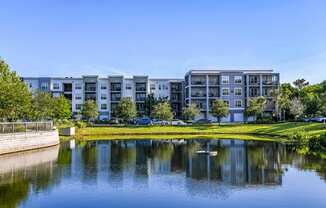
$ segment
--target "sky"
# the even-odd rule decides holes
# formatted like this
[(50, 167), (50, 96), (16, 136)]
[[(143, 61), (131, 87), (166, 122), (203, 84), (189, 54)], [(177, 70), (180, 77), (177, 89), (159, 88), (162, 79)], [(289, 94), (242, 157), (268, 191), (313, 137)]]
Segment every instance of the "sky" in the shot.
[(189, 69), (224, 69), (228, 70), (247, 69), (273, 69), (281, 74), (281, 82), (290, 82), (299, 78), (304, 78), (312, 83), (320, 82), (326, 78), (326, 0), (320, 0), (160, 0), (56, 0), (0, 0), (0, 55), (20, 76), (63, 76), (76, 77), (84, 75), (97, 75), (104, 76), (120, 74), (127, 76), (138, 75), (148, 75), (153, 78), (182, 78)]

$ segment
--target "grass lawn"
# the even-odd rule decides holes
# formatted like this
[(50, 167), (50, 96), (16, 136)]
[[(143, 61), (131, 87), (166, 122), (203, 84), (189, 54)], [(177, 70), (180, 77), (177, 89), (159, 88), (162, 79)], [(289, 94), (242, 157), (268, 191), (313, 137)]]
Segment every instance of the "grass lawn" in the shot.
[(77, 131), (77, 137), (84, 139), (98, 139), (102, 138), (113, 139), (113, 138), (120, 139), (144, 138), (146, 137), (153, 138), (154, 135), (157, 138), (169, 136), (169, 138), (202, 137), (216, 138), (218, 133), (218, 137), (248, 139), (257, 138), (258, 135), (260, 140), (269, 139), (263, 136), (272, 136), (285, 137), (299, 131), (304, 131), (311, 135), (316, 135), (326, 133), (326, 124), (320, 123), (294, 123), (262, 124), (222, 124), (221, 126), (215, 125), (204, 125), (182, 126), (137, 126), (93, 127), (84, 128)]

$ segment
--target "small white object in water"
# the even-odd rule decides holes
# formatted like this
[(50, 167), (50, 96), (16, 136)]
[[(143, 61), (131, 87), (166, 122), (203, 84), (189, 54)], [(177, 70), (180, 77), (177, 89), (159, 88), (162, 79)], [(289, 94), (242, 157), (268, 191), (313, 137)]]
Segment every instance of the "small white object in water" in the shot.
[(211, 156), (216, 156), (217, 155), (217, 151), (212, 151), (200, 150), (195, 153), (200, 154), (209, 154)]

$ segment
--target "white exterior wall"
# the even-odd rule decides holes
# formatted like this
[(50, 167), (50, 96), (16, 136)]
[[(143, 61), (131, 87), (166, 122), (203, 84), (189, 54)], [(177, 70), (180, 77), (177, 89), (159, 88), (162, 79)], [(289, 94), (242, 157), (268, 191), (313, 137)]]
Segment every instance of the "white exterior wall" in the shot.
[[(83, 104), (84, 98), (84, 90), (83, 81), (81, 80), (73, 80), (72, 85), (72, 111), (76, 113), (77, 112), (76, 105), (77, 104)], [(76, 100), (76, 96), (79, 95), (80, 95), (81, 99), (80, 100)], [(76, 89), (76, 86), (79, 85), (81, 86), (81, 89)]]
[[(61, 79), (51, 79), (50, 84), (50, 91), (63, 91), (63, 80)], [(54, 84), (58, 84), (59, 85), (59, 89), (54, 89)]]
[[(101, 112), (105, 114), (106, 115), (100, 115), (100, 119), (108, 119), (109, 117), (109, 95), (109, 84), (108, 79), (99, 79), (98, 81), (97, 92), (98, 108), (99, 112)], [(101, 108), (102, 104), (106, 104), (106, 109), (103, 109)], [(102, 95), (103, 95), (107, 98), (106, 99), (102, 99)], [(101, 89), (103, 85), (104, 87), (105, 85), (106, 89)]]
[[(166, 98), (170, 99), (170, 84), (169, 80), (156, 80), (152, 79), (154, 80), (149, 80), (149, 92), (154, 94), (154, 97), (158, 99), (161, 98)], [(155, 88), (154, 90), (152, 89), (151, 88), (152, 85), (156, 87)]]
[[(134, 83), (133, 79), (125, 79), (123, 80), (122, 89), (122, 97), (130, 97), (134, 100), (135, 100), (134, 95)], [(131, 86), (131, 89), (126, 89), (127, 86)]]

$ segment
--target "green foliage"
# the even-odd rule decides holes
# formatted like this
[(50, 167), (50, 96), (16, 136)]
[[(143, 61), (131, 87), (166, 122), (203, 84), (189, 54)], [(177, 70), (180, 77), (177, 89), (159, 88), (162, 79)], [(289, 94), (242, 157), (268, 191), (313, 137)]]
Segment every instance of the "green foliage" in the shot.
[(79, 128), (86, 128), (87, 126), (87, 124), (85, 122), (81, 121), (77, 121), (75, 124), (76, 127)]
[(54, 115), (55, 107), (54, 101), (51, 95), (51, 94), (45, 92), (39, 91), (35, 93), (32, 100), (32, 105), (29, 117), (32, 120), (41, 120), (52, 119)]
[(302, 116), (304, 111), (304, 107), (300, 99), (296, 98), (295, 98), (291, 100), (291, 107), (290, 111), (291, 113), (296, 119)]
[(84, 105), (82, 111), (82, 115), (89, 121), (95, 120), (98, 116), (99, 115), (98, 111), (98, 107), (95, 101), (91, 100), (87, 100)]
[(70, 101), (66, 99), (62, 94), (59, 98), (54, 98), (54, 115), (53, 115), (55, 119), (70, 119), (72, 115), (71, 105)]
[(189, 120), (193, 120), (198, 114), (199, 116), (200, 111), (199, 110), (195, 104), (192, 104), (184, 108), (183, 109), (183, 115), (184, 119)]
[(28, 114), (31, 104), (31, 94), (28, 90), (26, 84), (22, 82), (19, 76), (15, 72), (11, 71), (8, 65), (0, 58), (0, 120), (5, 121), (15, 121), (15, 120), (27, 118)]
[(300, 90), (304, 88), (304, 87), (309, 85), (309, 81), (308, 83), (305, 79), (298, 79), (293, 82), (294, 86)]
[(266, 98), (261, 96), (259, 97), (253, 98), (249, 100), (249, 106), (246, 108), (245, 112), (246, 116), (256, 116), (258, 118), (263, 118), (263, 114), (266, 107)]
[(221, 118), (224, 117), (228, 116), (229, 112), (229, 108), (227, 103), (222, 100), (214, 100), (212, 104), (211, 110), (211, 114), (216, 117), (217, 117), (217, 119), (219, 123), (221, 122)]
[(153, 109), (152, 113), (152, 117), (157, 119), (169, 121), (173, 119), (173, 113), (170, 104), (166, 102), (162, 102), (157, 104), (156, 104)]
[(117, 107), (116, 112), (116, 116), (121, 119), (124, 121), (122, 122), (127, 122), (136, 117), (137, 115), (136, 107), (134, 102), (133, 101), (130, 97), (125, 97), (123, 98), (122, 98)]
[(146, 97), (144, 105), (145, 107), (145, 115), (149, 117), (153, 116), (152, 115), (153, 110), (155, 105), (159, 104), (157, 103), (167, 102), (167, 98), (158, 98), (160, 99), (155, 98), (153, 93), (150, 94)]

